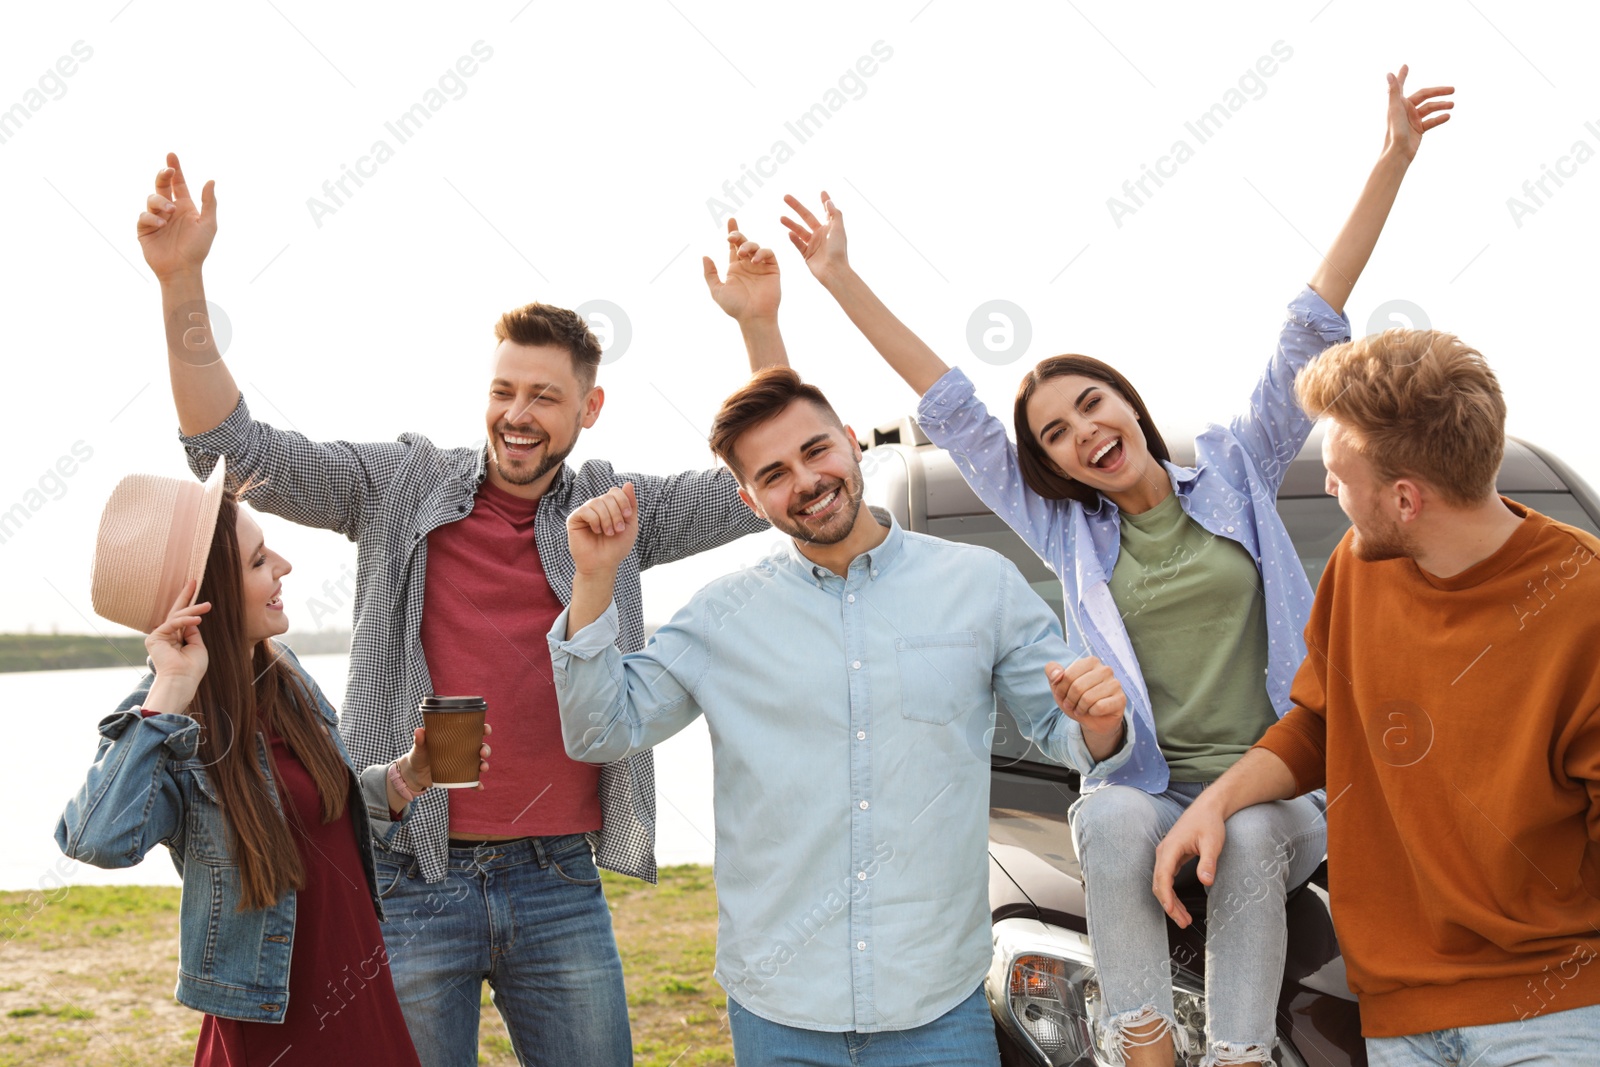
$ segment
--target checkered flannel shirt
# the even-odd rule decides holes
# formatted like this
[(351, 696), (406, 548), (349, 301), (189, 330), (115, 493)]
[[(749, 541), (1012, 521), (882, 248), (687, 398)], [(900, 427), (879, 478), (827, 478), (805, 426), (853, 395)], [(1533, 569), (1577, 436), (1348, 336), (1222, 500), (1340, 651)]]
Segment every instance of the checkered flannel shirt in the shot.
[[(254, 507), (300, 524), (338, 531), (359, 546), (349, 675), (339, 729), (357, 766), (387, 763), (410, 749), (413, 729), (422, 724), (418, 701), (433, 691), (420, 637), (428, 533), (469, 513), (485, 471), (485, 447), (441, 449), (419, 434), (406, 433), (393, 443), (316, 442), (252, 419), (242, 395), (230, 417), (209, 432), (181, 437), (194, 475), (206, 478), (219, 455), (227, 455), (229, 485), (260, 480), (245, 496)], [(724, 544), (767, 526), (738, 499), (736, 481), (724, 468), (661, 476), (616, 473), (605, 461), (590, 460), (576, 470), (564, 464), (536, 511), (535, 538), (548, 581), (563, 604), (569, 602), (575, 570), (564, 529), (569, 513), (584, 502), (630, 480), (636, 485), (639, 522), (638, 542), (619, 570), (615, 594), (622, 624), (617, 646), (625, 653), (644, 647), (640, 571)], [(602, 767), (599, 786), (604, 828), (591, 836), (599, 865), (630, 876), (656, 881), (653, 757), (649, 751)], [(443, 880), (447, 864), (448, 790), (430, 790), (421, 796), (393, 841), (396, 849), (416, 856), (427, 882)]]

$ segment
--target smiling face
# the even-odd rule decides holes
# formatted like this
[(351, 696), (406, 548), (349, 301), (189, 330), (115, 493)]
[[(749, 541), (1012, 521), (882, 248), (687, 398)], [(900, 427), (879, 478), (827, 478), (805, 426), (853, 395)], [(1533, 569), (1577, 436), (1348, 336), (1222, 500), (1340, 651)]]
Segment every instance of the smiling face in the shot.
[(581, 430), (593, 426), (603, 402), (603, 390), (580, 381), (570, 352), (556, 345), (524, 345), (502, 340), (495, 352), (486, 422), (488, 441), (488, 477), (499, 488), (520, 497), (537, 498), (547, 488), (557, 468), (571, 452)]
[(1359, 452), (1349, 430), (1330, 418), (1322, 448), (1324, 465), (1327, 471), (1326, 492), (1335, 497), (1353, 525), (1351, 548), (1357, 558), (1369, 562), (1416, 557), (1416, 542), (1401, 520), (1398, 487), (1385, 484), (1370, 461)]
[(854, 530), (862, 505), (864, 484), (859, 465), (861, 451), (854, 437), (831, 413), (806, 400), (795, 400), (776, 415), (747, 429), (734, 444), (732, 459), (741, 484), (741, 496), (749, 506), (779, 530), (804, 544), (833, 545), (845, 540)]
[(288, 630), (289, 624), (282, 602), (282, 578), (292, 570), (290, 563), (265, 545), (263, 531), (244, 507), (238, 507), (235, 527), (241, 562), (241, 613), (246, 643), (251, 647), (268, 638), (281, 635)]
[(1077, 373), (1053, 376), (1041, 382), (1025, 402), (1029, 432), (1059, 473), (1107, 496), (1122, 509), (1137, 513), (1150, 508), (1170, 493), (1170, 480), (1147, 446), (1138, 411), (1109, 383)]

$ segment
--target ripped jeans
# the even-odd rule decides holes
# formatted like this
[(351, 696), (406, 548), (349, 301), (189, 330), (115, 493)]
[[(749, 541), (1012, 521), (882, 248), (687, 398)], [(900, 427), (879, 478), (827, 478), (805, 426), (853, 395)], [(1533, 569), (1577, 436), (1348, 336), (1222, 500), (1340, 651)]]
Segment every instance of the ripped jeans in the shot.
[[(1207, 904), (1206, 983), (1207, 1048), (1204, 1064), (1267, 1061), (1276, 1039), (1275, 1010), (1281, 983), (1286, 949), (1285, 902), (1287, 891), (1310, 877), (1326, 853), (1323, 794), (1315, 793), (1292, 800), (1265, 803), (1240, 810), (1225, 823), (1227, 835)], [(1152, 892), (1156, 846), (1208, 783), (1171, 782), (1165, 794), (1150, 794), (1130, 786), (1108, 785), (1078, 799), (1068, 814), (1085, 881), (1088, 933), (1095, 953), (1106, 1019), (1123, 1046), (1140, 1040), (1125, 1031), (1161, 1019), (1173, 1027), (1174, 1007), (1165, 913)], [(1174, 1031), (1174, 1048), (1184, 1052), (1184, 1036)]]

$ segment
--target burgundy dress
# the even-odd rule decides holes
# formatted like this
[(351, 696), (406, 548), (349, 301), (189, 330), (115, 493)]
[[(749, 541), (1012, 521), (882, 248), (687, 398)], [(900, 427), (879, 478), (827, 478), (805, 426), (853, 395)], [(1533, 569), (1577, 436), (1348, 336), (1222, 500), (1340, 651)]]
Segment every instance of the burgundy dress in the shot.
[(194, 1060), (197, 1067), (295, 1067), (301, 1065), (420, 1067), (394, 991), (380, 927), (363, 870), (360, 848), (348, 808), (334, 823), (322, 824), (320, 796), (307, 769), (283, 740), (267, 730), (278, 774), (277, 789), (298, 818), (289, 820), (306, 874), (306, 888), (298, 891), (287, 1009), (283, 1023), (247, 1022), (205, 1015)]

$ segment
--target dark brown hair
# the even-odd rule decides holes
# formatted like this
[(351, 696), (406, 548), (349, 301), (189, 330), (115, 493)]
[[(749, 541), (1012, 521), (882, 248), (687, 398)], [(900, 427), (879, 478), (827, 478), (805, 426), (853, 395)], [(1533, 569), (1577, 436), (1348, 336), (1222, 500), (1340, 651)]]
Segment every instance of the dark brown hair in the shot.
[(1026, 374), (1019, 388), (1014, 407), (1014, 422), (1020, 472), (1027, 487), (1043, 498), (1074, 500), (1089, 506), (1097, 505), (1101, 492), (1065, 475), (1049, 457), (1029, 423), (1027, 407), (1032, 396), (1054, 378), (1077, 375), (1100, 381), (1116, 392), (1137, 412), (1148, 452), (1159, 461), (1170, 461), (1170, 452), (1137, 390), (1121, 373), (1102, 361), (1084, 355), (1066, 354), (1043, 360)]
[(323, 824), (334, 821), (344, 812), (351, 777), (308, 690), (269, 640), (249, 647), (246, 640), (241, 588), (245, 565), (236, 533), (237, 501), (230, 493), (222, 499), (198, 600), (212, 603), (200, 626), (209, 662), (189, 711), (202, 726), (198, 754), (228, 826), (233, 860), (238, 865), (241, 888), (240, 910), (264, 908), (276, 902), (286, 890), (304, 888), (305, 872), (286, 815), (293, 808), (268, 744), (265, 751), (274, 781), (270, 787), (259, 765), (257, 731), (267, 725), (284, 739), (309, 772), (320, 794)]
[(806, 382), (789, 366), (766, 367), (755, 374), (746, 385), (725, 399), (714, 420), (710, 441), (711, 450), (738, 475), (742, 475), (733, 458), (733, 452), (739, 438), (750, 429), (775, 417), (797, 400), (809, 401), (841, 429), (843, 423), (823, 393), (816, 387)]
[(1330, 416), (1353, 433), (1352, 443), (1387, 483), (1412, 475), (1435, 487), (1446, 500), (1460, 507), (1492, 500), (1503, 455), (1506, 407), (1498, 381), (1482, 354), (1448, 332), (1394, 329), (1330, 347), (1296, 378), (1296, 392), (1302, 408), (1313, 417)]
[(505, 312), (494, 327), (495, 339), (530, 346), (553, 345), (566, 349), (573, 360), (575, 374), (585, 390), (593, 387), (602, 355), (600, 343), (582, 317), (570, 310), (536, 302)]

